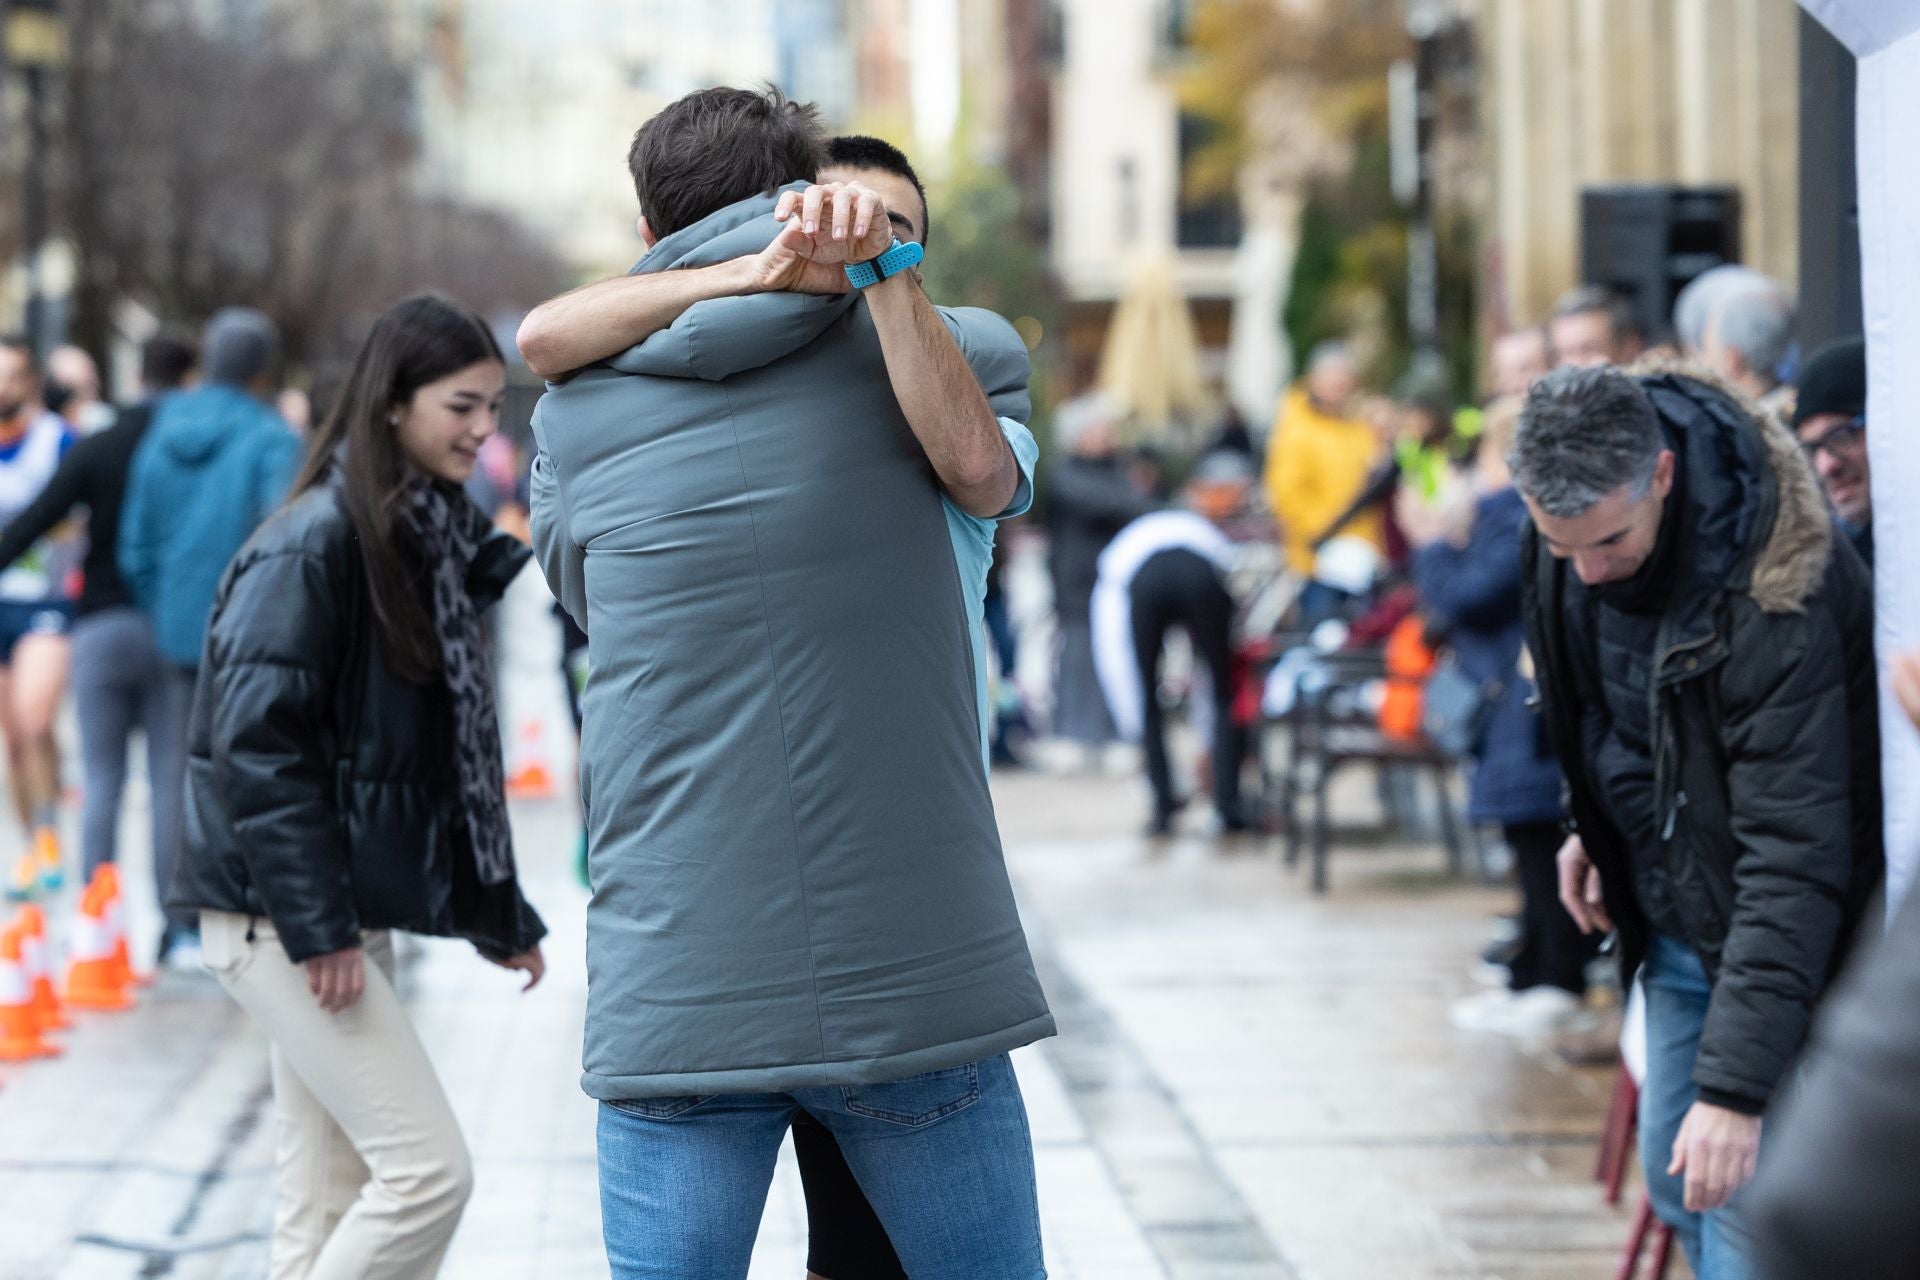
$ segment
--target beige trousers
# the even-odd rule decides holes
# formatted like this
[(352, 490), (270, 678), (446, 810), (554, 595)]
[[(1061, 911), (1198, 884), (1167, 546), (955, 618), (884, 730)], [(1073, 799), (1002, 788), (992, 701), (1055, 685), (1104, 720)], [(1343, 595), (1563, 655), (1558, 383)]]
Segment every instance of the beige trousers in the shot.
[(308, 988), (305, 966), (291, 963), (268, 920), (206, 910), (201, 912), (202, 942), (206, 965), (270, 1040), (278, 1184), (269, 1280), (419, 1280), (436, 1275), (471, 1190), (471, 1161), (439, 1079), (394, 990), (391, 940), (385, 931), (364, 933), (365, 989), (357, 1004), (336, 1014), (324, 1012)]

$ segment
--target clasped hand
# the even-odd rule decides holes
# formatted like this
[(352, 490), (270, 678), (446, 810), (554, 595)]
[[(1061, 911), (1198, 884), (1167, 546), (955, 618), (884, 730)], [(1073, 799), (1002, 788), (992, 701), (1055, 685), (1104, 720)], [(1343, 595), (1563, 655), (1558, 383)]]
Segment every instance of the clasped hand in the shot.
[(784, 224), (782, 231), (758, 258), (755, 283), (760, 291), (788, 291), (821, 294), (845, 293), (851, 286), (844, 272), (845, 264), (869, 261), (890, 249), (894, 235), (884, 200), (874, 191), (856, 182), (815, 184), (802, 192), (783, 191), (774, 211), (775, 220)]

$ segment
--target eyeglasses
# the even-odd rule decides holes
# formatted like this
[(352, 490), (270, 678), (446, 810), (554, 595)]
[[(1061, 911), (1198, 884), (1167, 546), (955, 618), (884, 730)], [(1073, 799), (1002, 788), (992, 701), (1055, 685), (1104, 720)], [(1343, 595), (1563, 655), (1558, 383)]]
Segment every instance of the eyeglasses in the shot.
[(1802, 442), (1801, 447), (1810, 462), (1814, 461), (1823, 450), (1837, 456), (1856, 443), (1866, 430), (1866, 421), (1864, 415), (1858, 415), (1847, 421), (1837, 424), (1817, 439)]

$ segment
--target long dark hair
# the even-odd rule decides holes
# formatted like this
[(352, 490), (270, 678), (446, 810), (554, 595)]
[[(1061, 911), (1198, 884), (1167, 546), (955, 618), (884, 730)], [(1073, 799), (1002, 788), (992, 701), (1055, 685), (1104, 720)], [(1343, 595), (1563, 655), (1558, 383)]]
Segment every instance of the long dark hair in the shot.
[(358, 535), (383, 655), (391, 671), (405, 679), (423, 681), (438, 674), (440, 652), (418, 575), (419, 557), (403, 515), (408, 469), (391, 415), (404, 408), (420, 388), (484, 360), (502, 360), (500, 348), (481, 317), (441, 295), (427, 293), (406, 298), (379, 317), (357, 355), (351, 373), (313, 439), (292, 492), (296, 497), (327, 482), (337, 466), (340, 474), (342, 501)]

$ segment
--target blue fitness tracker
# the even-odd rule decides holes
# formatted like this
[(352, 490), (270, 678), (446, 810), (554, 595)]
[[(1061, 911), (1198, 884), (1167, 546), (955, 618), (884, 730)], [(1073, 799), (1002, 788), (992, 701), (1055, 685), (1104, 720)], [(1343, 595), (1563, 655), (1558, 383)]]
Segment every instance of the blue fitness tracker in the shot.
[(850, 283), (857, 289), (864, 289), (921, 263), (924, 259), (924, 249), (916, 242), (901, 242), (896, 238), (891, 248), (870, 262), (846, 264), (845, 271)]

